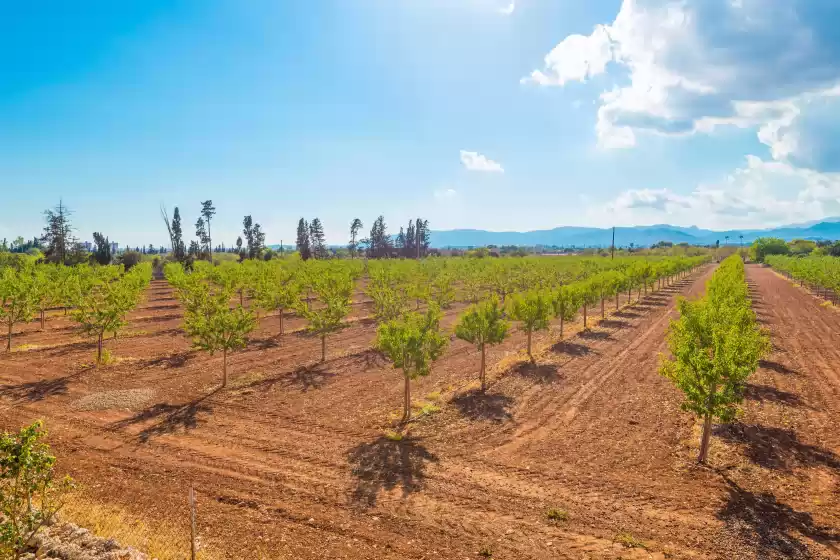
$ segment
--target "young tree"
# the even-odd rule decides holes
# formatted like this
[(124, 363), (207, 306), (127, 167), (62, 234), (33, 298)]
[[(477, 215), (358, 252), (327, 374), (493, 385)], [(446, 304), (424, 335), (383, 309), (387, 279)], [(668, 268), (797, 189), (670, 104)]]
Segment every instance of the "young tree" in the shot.
[(194, 306), (185, 312), (185, 329), (188, 335), (192, 337), (194, 346), (208, 352), (212, 355), (221, 350), (223, 354), (223, 366), (222, 387), (226, 387), (228, 378), (227, 363), (228, 353), (246, 346), (246, 336), (256, 327), (256, 317), (249, 311), (244, 309), (241, 305), (231, 309), (229, 303), (232, 293), (224, 288), (212, 293), (206, 283), (195, 283), (192, 288), (203, 293), (193, 294)]
[(535, 361), (531, 350), (532, 334), (535, 331), (544, 330), (548, 329), (550, 316), (552, 310), (551, 299), (548, 294), (542, 291), (531, 291), (523, 293), (515, 294), (511, 299), (511, 317), (515, 320), (522, 322), (527, 335), (527, 352), (531, 362)]
[(351, 224), (350, 229), (350, 239), (349, 248), (351, 255), (351, 257), (355, 257), (358, 252), (358, 246), (357, 239), (359, 231), (363, 228), (363, 223), (359, 218), (355, 218)]
[(405, 245), (403, 251), (404, 256), (411, 258), (416, 257), (417, 253), (416, 249), (417, 245), (417, 238), (416, 231), (413, 220), (410, 220), (407, 227), (406, 232)]
[(600, 288), (597, 282), (593, 282), (591, 279), (578, 284), (578, 291), (583, 310), (583, 327), (585, 331), (588, 327), (587, 323), (588, 313), (588, 309), (596, 304), (600, 296)]
[(308, 320), (308, 330), (320, 336), (322, 353), (321, 362), (326, 361), (326, 340), (328, 335), (339, 330), (345, 326), (344, 320), (350, 310), (353, 281), (351, 277), (341, 272), (334, 272), (326, 270), (322, 275), (311, 279), (313, 289), (320, 305), (316, 307), (299, 303), (296, 310)]
[(106, 265), (111, 263), (111, 245), (109, 239), (99, 232), (94, 232), (93, 235), (95, 247), (94, 258), (99, 265)]
[(241, 236), (238, 236), (235, 244), (236, 248), (236, 252), (239, 256), (241, 261), (243, 257), (243, 250), (242, 252), (243, 241)]
[(41, 441), (47, 434), (39, 420), (31, 425), (24, 427), (17, 433), (3, 433), (0, 437), (0, 557), (17, 560), (22, 557), (38, 532), (45, 526), (51, 524), (56, 515), (63, 506), (66, 495), (74, 487), (70, 477), (57, 480), (55, 470), (56, 458), (51, 454), (49, 446)]
[(429, 374), (432, 363), (441, 356), (446, 347), (447, 339), (439, 330), (440, 312), (432, 305), (424, 314), (414, 314), (380, 325), (378, 329), (376, 346), (393, 362), (394, 367), (402, 370), (404, 382), (404, 408), (402, 423), (408, 422), (411, 418), (411, 392), (410, 383), (412, 379)]
[(729, 422), (736, 416), (738, 404), (742, 401), (746, 379), (757, 369), (760, 358), (769, 350), (769, 341), (758, 325), (750, 305), (743, 276), (743, 264), (736, 254), (724, 261), (709, 283), (709, 292), (705, 299), (694, 301), (681, 300), (678, 304), (679, 319), (671, 322), (668, 343), (672, 358), (662, 360), (661, 373), (675, 384), (686, 396), (681, 408), (702, 418), (704, 422), (698, 462), (706, 463), (713, 419)]
[(33, 273), (32, 298), (36, 309), (39, 313), (41, 330), (45, 330), (45, 324), (46, 320), (45, 313), (47, 309), (59, 301), (59, 287), (56, 281), (58, 276), (56, 267), (48, 265), (40, 265), (33, 267)]
[(486, 391), (486, 345), (496, 345), (504, 341), (508, 333), (509, 323), (503, 319), (503, 311), (497, 298), (494, 297), (484, 302), (470, 307), (461, 317), (455, 329), (455, 333), (458, 338), (476, 345), (481, 354), (481, 358), (479, 376), (482, 392)]
[(306, 261), (311, 258), (310, 235), (309, 226), (305, 220), (301, 218), (298, 225), (297, 232), (296, 246), (302, 260)]
[(212, 262), (212, 253), (211, 222), (212, 217), (216, 214), (216, 210), (211, 200), (207, 200), (202, 202), (201, 214), (204, 218), (207, 230), (207, 244), (210, 262)]
[(17, 323), (25, 323), (31, 319), (35, 309), (34, 291), (34, 277), (31, 267), (25, 267), (20, 270), (10, 267), (0, 268), (0, 320), (7, 328), (7, 341), (6, 348), (7, 352), (11, 351), (13, 326)]
[(89, 288), (84, 288), (77, 294), (72, 318), (79, 323), (83, 332), (87, 335), (97, 339), (97, 364), (101, 364), (104, 335), (110, 331), (116, 337), (117, 332), (126, 324), (125, 317), (137, 304), (144, 288), (148, 283), (151, 271), (148, 264), (135, 267), (134, 271), (116, 279), (101, 277), (93, 280)]
[(249, 259), (258, 259), (264, 249), (265, 235), (262, 231), (261, 227), (258, 223), (254, 223), (251, 216), (249, 215), (244, 217), (243, 222), (243, 232), (247, 245)]
[(310, 247), (313, 254), (316, 259), (325, 259), (327, 256), (327, 252), (324, 231), (320, 219), (316, 217), (312, 221), (309, 226), (310, 232)]
[(254, 278), (253, 287), (254, 297), (259, 307), (268, 312), (277, 311), (279, 319), (279, 336), (283, 335), (283, 314), (286, 309), (293, 308), (299, 304), (301, 287), (295, 280), (295, 273), (280, 266), (270, 265), (264, 265), (259, 268)]
[(574, 320), (582, 303), (582, 297), (580, 291), (577, 286), (572, 284), (562, 286), (554, 293), (553, 304), (555, 317), (560, 318), (560, 337), (563, 338), (564, 322)]
[(40, 241), (45, 245), (44, 256), (48, 262), (66, 264), (68, 254), (75, 241), (72, 236), (72, 228), (69, 218), (71, 212), (60, 199), (59, 205), (52, 209), (48, 209), (44, 213), (47, 224), (44, 228), (44, 233)]

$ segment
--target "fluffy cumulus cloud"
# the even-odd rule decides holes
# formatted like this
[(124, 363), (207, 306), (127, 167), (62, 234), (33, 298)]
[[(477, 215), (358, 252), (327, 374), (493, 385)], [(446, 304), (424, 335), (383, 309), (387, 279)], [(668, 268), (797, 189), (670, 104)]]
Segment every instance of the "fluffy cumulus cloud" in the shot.
[(643, 140), (643, 134), (682, 136), (711, 133), (724, 126), (755, 130), (758, 140), (767, 146), (769, 155), (765, 161), (750, 155), (746, 164), (717, 186), (699, 186), (689, 195), (643, 189), (624, 193), (610, 205), (618, 213), (685, 215), (701, 218), (709, 211), (746, 226), (837, 213), (836, 202), (825, 195), (839, 196), (840, 148), (835, 140), (840, 134), (840, 36), (835, 29), (840, 17), (840, 0), (624, 0), (613, 23), (597, 25), (589, 35), (568, 35), (545, 58), (544, 65), (522, 81), (543, 86), (561, 86), (603, 74), (614, 83), (598, 97), (596, 134), (603, 148), (631, 148)]
[(601, 144), (611, 147), (634, 146), (639, 130), (671, 135), (685, 135), (725, 125), (762, 128), (762, 138), (778, 157), (794, 155), (800, 147), (791, 128), (800, 113), (802, 105), (819, 98), (838, 96), (840, 80), (840, 37), (834, 29), (840, 15), (840, 1), (823, 0), (624, 0), (616, 19), (609, 25), (597, 25), (589, 36), (570, 35), (546, 56), (544, 68), (533, 72), (526, 80), (545, 85), (563, 85), (570, 81), (582, 81), (615, 67), (616, 86), (601, 94), (597, 130)]
[[(787, 162), (765, 161), (753, 156), (747, 156), (745, 165), (718, 183), (698, 186), (686, 196), (667, 189), (641, 189), (624, 192), (607, 205), (606, 214), (611, 222), (632, 224), (641, 220), (650, 223), (673, 222), (709, 228), (761, 228), (817, 219), (830, 215), (840, 215), (840, 173), (820, 172), (795, 166)], [(590, 211), (592, 219), (605, 214), (603, 208), (592, 207)]]
[(460, 153), (460, 159), (462, 163), (467, 170), (481, 172), (504, 173), (504, 169), (499, 163), (494, 161), (479, 153), (461, 150)]

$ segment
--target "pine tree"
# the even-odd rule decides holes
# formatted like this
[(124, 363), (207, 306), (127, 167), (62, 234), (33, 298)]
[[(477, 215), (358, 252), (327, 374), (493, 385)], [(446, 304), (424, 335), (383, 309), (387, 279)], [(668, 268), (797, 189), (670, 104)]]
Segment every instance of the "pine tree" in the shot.
[(247, 245), (248, 259), (255, 259), (259, 258), (264, 249), (265, 235), (262, 231), (261, 227), (258, 223), (254, 223), (251, 216), (248, 215), (243, 218), (243, 232)]
[(372, 257), (377, 258), (388, 256), (392, 245), (390, 238), (387, 233), (387, 227), (384, 220), (384, 216), (380, 215), (375, 221), (371, 229), (370, 236), (370, 253)]
[(305, 261), (312, 257), (311, 253), (309, 231), (309, 226), (305, 220), (301, 218), (298, 225), (297, 232), (296, 246), (301, 258)]
[(202, 207), (201, 214), (204, 218), (207, 229), (207, 243), (209, 260), (212, 262), (212, 250), (211, 225), (211, 218), (215, 215), (216, 211), (215, 207), (212, 204), (212, 200), (207, 200), (202, 202)]
[(315, 217), (309, 225), (310, 235), (310, 246), (313, 256), (317, 259), (323, 259), (327, 258), (327, 252), (323, 227), (319, 218)]
[(417, 239), (415, 226), (413, 220), (410, 220), (406, 232), (406, 236), (403, 253), (406, 257), (411, 258), (416, 257), (416, 253)]
[(351, 257), (355, 257), (358, 251), (358, 246), (357, 239), (359, 231), (363, 228), (363, 223), (359, 218), (355, 218), (351, 224), (350, 229), (350, 239), (349, 248), (351, 255)]
[(59, 205), (44, 212), (47, 224), (44, 228), (44, 234), (41, 239), (45, 246), (44, 255), (46, 260), (53, 263), (66, 264), (68, 254), (72, 245), (75, 241), (72, 236), (72, 227), (69, 220), (70, 211), (60, 199)]
[(395, 243), (395, 249), (399, 250), (400, 254), (402, 254), (404, 250), (406, 242), (405, 231), (401, 225), (399, 233), (396, 238)]
[(196, 238), (197, 236), (201, 254), (204, 254), (205, 250), (208, 254), (210, 252), (209, 239), (203, 217), (199, 216), (196, 222)]

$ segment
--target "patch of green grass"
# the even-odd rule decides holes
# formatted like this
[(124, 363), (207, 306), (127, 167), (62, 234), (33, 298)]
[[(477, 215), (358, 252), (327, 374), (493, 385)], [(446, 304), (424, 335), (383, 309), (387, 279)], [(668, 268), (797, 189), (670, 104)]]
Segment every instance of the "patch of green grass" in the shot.
[(647, 544), (635, 537), (630, 533), (625, 531), (622, 531), (613, 538), (613, 542), (618, 543), (627, 548), (636, 548), (647, 549)]
[(493, 554), (492, 549), (490, 545), (485, 545), (479, 550), (478, 555), (479, 557), (488, 558), (492, 558)]
[(569, 515), (567, 511), (562, 509), (556, 508), (550, 508), (546, 513), (546, 517), (549, 521), (558, 522), (563, 522), (568, 521)]
[(388, 440), (398, 442), (402, 440), (404, 436), (401, 432), (390, 430), (386, 430), (384, 435)]
[(440, 407), (431, 403), (426, 403), (421, 407), (420, 412), (423, 415), (429, 415), (434, 414), (440, 412)]
[(435, 391), (430, 393), (425, 397), (427, 401), (435, 402), (439, 401), (441, 397), (441, 392), (439, 391)]

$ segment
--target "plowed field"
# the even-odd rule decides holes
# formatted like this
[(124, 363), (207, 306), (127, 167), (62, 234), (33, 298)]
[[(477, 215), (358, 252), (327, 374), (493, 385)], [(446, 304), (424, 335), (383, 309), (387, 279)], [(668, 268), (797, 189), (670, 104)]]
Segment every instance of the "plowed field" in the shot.
[[(521, 352), (526, 337), (519, 331), (489, 353), (490, 381), (486, 395), (475, 392), (478, 351), (458, 339), (413, 391), (418, 408), (441, 409), (418, 419), (400, 442), (384, 435), (401, 408), (401, 376), (370, 347), (376, 331), (367, 305), (358, 298), (351, 326), (328, 340), (328, 361), (319, 365), (320, 341), (303, 333), (300, 319), (287, 317), (285, 337), (277, 338), (277, 316), (263, 318), (247, 349), (231, 356), (229, 388), (218, 390), (222, 359), (193, 351), (181, 331), (181, 310), (167, 284), (155, 281), (120, 340), (106, 342), (118, 361), (93, 369), (94, 345), (76, 337), (71, 321), (52, 311), (44, 333), (35, 321), (14, 338), (20, 350), (0, 357), (0, 427), (10, 429), (43, 417), (61, 464), (95, 500), (119, 505), (141, 519), (187, 531), (186, 491), (194, 484), (198, 497), (198, 529), (208, 550), (223, 558), (476, 558), (483, 551), (498, 559), (602, 558), (840, 558), (840, 315), (766, 268), (748, 268), (757, 313), (770, 332), (775, 349), (749, 384), (743, 417), (735, 424), (716, 428), (709, 469), (694, 466), (700, 426), (679, 408), (680, 394), (656, 373), (676, 295), (700, 295), (710, 267), (679, 283), (622, 306), (589, 332), (570, 324), (563, 342), (556, 331), (535, 336), (537, 366), (527, 364)], [(551, 508), (566, 511), (567, 520), (548, 520)], [(452, 325), (461, 307), (447, 312), (443, 325)]]

